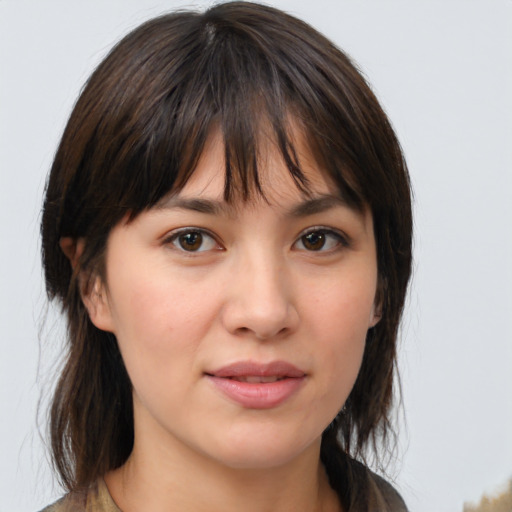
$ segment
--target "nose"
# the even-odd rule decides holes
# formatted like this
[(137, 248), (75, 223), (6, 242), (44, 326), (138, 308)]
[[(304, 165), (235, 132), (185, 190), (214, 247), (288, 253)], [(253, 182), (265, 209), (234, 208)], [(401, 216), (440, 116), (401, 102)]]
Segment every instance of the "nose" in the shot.
[(227, 298), (222, 313), (222, 320), (225, 328), (231, 333), (236, 335), (251, 336), (259, 340), (265, 340), (280, 336), (285, 336), (295, 331), (299, 323), (299, 316), (295, 301), (292, 282), (285, 269), (283, 263), (276, 258), (270, 258), (260, 253), (249, 258), (245, 258), (237, 263), (229, 279)]

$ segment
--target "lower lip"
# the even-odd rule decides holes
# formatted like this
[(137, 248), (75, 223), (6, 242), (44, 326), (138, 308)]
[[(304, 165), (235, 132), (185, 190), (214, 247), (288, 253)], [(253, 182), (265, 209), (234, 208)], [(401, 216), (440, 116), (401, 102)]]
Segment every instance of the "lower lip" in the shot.
[(291, 397), (301, 386), (304, 381), (305, 377), (297, 378), (286, 378), (278, 381), (265, 383), (253, 383), (243, 382), (232, 379), (212, 376), (208, 376), (209, 380), (221, 391), (229, 398), (246, 408), (255, 409), (268, 409), (276, 407)]

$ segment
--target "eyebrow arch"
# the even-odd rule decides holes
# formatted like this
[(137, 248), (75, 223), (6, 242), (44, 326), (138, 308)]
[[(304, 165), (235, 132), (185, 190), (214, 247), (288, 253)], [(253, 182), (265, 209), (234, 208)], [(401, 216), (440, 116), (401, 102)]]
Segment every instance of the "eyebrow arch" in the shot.
[(175, 196), (161, 203), (159, 207), (163, 209), (168, 209), (176, 208), (194, 211), (201, 213), (209, 214), (213, 215), (223, 213), (229, 208), (224, 202), (209, 199), (191, 198), (186, 198)]
[(295, 206), (289, 211), (289, 215), (293, 217), (304, 217), (324, 212), (337, 207), (351, 208), (343, 198), (332, 195), (322, 195), (322, 196), (311, 198)]
[[(159, 208), (166, 209), (178, 208), (211, 215), (228, 214), (232, 211), (232, 206), (222, 201), (198, 198), (187, 198), (175, 196), (166, 200), (159, 204)], [(311, 198), (295, 205), (286, 212), (288, 216), (297, 218), (304, 217), (324, 212), (337, 207), (352, 208), (348, 205), (347, 201), (340, 197), (332, 195), (323, 195)]]

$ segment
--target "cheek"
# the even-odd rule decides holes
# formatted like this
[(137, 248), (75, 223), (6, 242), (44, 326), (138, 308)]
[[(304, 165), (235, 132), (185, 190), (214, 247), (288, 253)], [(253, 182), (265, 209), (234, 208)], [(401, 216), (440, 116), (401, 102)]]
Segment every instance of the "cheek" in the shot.
[(168, 383), (178, 377), (184, 368), (193, 371), (194, 356), (216, 315), (217, 298), (211, 293), (206, 293), (202, 288), (185, 283), (178, 278), (172, 279), (163, 272), (140, 274), (135, 278), (124, 275), (115, 280), (117, 287), (112, 291), (114, 298), (112, 310), (116, 335), (123, 358), (132, 379), (143, 375), (164, 376)]
[(141, 274), (136, 278), (116, 280), (114, 320), (119, 347), (135, 393), (141, 403), (157, 415), (159, 410), (154, 408), (154, 404), (168, 404), (164, 407), (182, 407), (191, 391), (190, 387), (195, 377), (201, 374), (202, 369), (198, 367), (198, 354), (201, 344), (211, 326), (211, 321), (215, 316), (216, 297), (192, 286), (187, 286), (178, 279), (165, 278), (165, 273), (158, 271), (158, 276)]
[(324, 335), (331, 339), (345, 340), (348, 345), (355, 343), (365, 338), (368, 329), (371, 323), (374, 304), (376, 285), (376, 279), (371, 273), (358, 279), (349, 277), (343, 280), (333, 280), (327, 285), (322, 288), (316, 289), (313, 294), (311, 286), (305, 299), (310, 304), (307, 308), (310, 319), (309, 323), (324, 333)]
[(311, 307), (309, 311), (309, 324), (312, 330), (309, 337), (316, 342), (312, 348), (317, 358), (317, 373), (323, 382), (325, 394), (331, 396), (335, 403), (334, 407), (339, 408), (348, 396), (356, 380), (362, 361), (365, 345), (366, 336), (369, 326), (373, 308), (375, 282), (370, 272), (369, 279), (360, 279), (352, 281), (348, 279), (343, 282), (333, 282), (330, 286), (323, 289), (321, 293), (309, 297)]

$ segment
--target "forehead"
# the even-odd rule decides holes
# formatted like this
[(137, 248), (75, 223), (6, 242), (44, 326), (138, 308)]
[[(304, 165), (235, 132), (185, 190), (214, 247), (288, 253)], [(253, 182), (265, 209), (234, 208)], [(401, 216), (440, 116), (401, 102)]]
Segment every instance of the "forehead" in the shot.
[[(284, 160), (282, 153), (272, 139), (264, 134), (260, 136), (257, 160), (257, 180), (261, 187), (261, 191), (254, 191), (248, 201), (243, 201), (241, 195), (234, 194), (233, 201), (233, 206), (240, 207), (247, 203), (251, 204), (261, 201), (271, 205), (277, 205), (309, 196), (340, 195), (338, 188), (315, 160), (304, 139), (298, 130), (294, 130), (294, 150), (300, 165), (300, 169), (307, 182), (305, 189), (301, 190), (291, 173)], [(225, 190), (226, 174), (225, 143), (221, 132), (217, 129), (208, 137), (194, 171), (183, 188), (176, 194), (170, 194), (184, 199), (191, 198), (210, 198), (219, 201), (223, 200)]]

